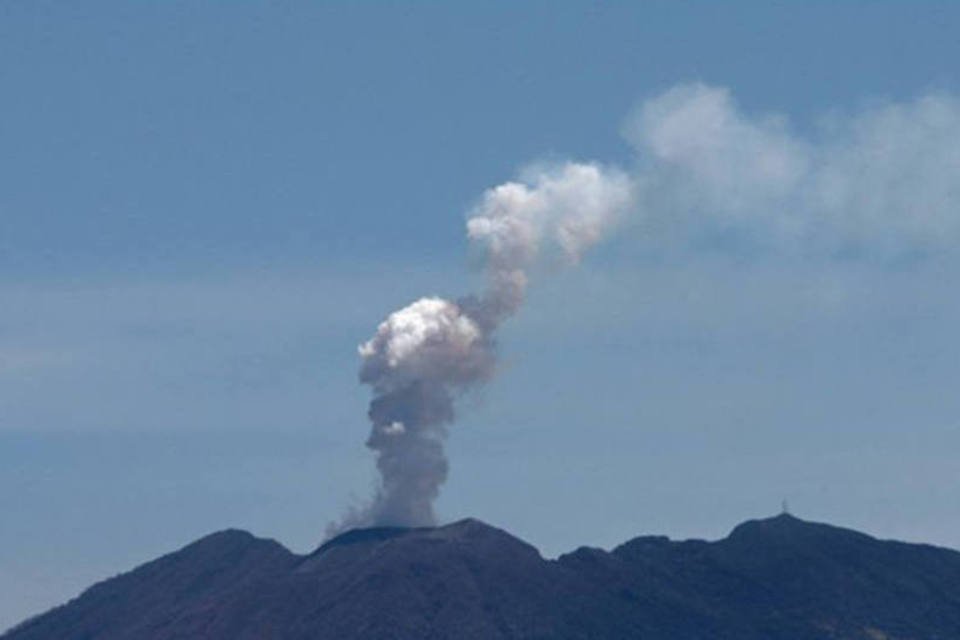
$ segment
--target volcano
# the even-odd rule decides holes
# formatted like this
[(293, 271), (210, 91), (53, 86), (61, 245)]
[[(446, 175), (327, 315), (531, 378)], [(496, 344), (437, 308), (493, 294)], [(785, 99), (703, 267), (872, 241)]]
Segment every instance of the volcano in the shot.
[(655, 640), (908, 640), (960, 639), (960, 553), (949, 549), (877, 539), (854, 531), (785, 515), (742, 523), (721, 541), (675, 541), (659, 536), (641, 536), (609, 551), (584, 547), (555, 559), (546, 559), (532, 546), (502, 530), (472, 519), (434, 528), (378, 528), (347, 531), (307, 555), (295, 555), (276, 542), (236, 530), (218, 532), (115, 578), (94, 585), (74, 600), (9, 630), (1, 640), (239, 640), (536, 639), (621, 640), (628, 637)]

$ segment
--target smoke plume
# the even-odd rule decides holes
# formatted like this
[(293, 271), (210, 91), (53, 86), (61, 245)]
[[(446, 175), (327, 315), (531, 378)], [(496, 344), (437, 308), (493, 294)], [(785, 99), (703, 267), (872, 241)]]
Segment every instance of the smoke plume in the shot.
[(449, 471), (444, 449), (447, 426), (454, 420), (456, 397), (489, 379), (496, 367), (496, 328), (521, 307), (533, 269), (546, 255), (574, 265), (628, 209), (640, 213), (650, 239), (684, 248), (739, 250), (745, 243), (809, 255), (853, 257), (897, 255), (928, 251), (958, 240), (960, 226), (960, 101), (948, 95), (929, 95), (907, 103), (876, 105), (852, 114), (833, 113), (802, 136), (793, 131), (787, 118), (780, 114), (745, 115), (726, 89), (699, 84), (679, 85), (645, 102), (628, 122), (624, 132), (637, 153), (636, 166), (630, 171), (594, 164), (573, 163), (529, 168), (518, 180), (489, 189), (468, 216), (466, 234), (482, 260), (486, 283), (483, 291), (455, 300), (427, 296), (389, 315), (359, 350), (362, 361), (359, 380), (371, 388), (369, 448), (375, 452), (380, 481), (372, 501), (331, 527), (329, 533), (369, 525), (427, 526), (435, 522), (433, 503)]
[(449, 472), (444, 447), (447, 426), (454, 420), (454, 400), (460, 394), (487, 380), (494, 373), (496, 358), (495, 333), (501, 322), (522, 306), (531, 270), (542, 256), (557, 253), (572, 265), (601, 237), (632, 201), (632, 183), (624, 173), (592, 164), (569, 163), (556, 167), (529, 169), (519, 181), (506, 183), (488, 190), (467, 220), (467, 236), (483, 258), (486, 286), (483, 291), (454, 301), (428, 296), (390, 314), (378, 327), (376, 333), (358, 348), (361, 358), (360, 381), (370, 386), (373, 394), (368, 413), (372, 428), (366, 445), (375, 452), (380, 481), (370, 504), (347, 515), (327, 533), (370, 525), (421, 526), (435, 523), (433, 503)]
[(813, 122), (801, 135), (784, 114), (746, 114), (727, 89), (699, 84), (679, 85), (645, 102), (628, 122), (624, 133), (635, 149), (639, 165), (634, 174), (641, 192), (638, 205), (644, 220), (681, 246), (714, 246), (732, 241), (766, 250), (814, 256), (879, 259), (934, 251), (957, 243), (960, 228), (960, 100), (947, 94), (931, 94), (901, 103), (877, 102), (854, 112), (833, 111)]

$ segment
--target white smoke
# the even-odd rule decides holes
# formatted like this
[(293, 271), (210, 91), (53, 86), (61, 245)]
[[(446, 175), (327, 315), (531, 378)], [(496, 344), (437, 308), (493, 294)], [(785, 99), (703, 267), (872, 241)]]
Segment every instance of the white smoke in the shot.
[(495, 324), (516, 311), (522, 303), (529, 276), (529, 271), (543, 255), (559, 252), (570, 265), (578, 263), (583, 253), (599, 241), (632, 203), (632, 181), (622, 171), (593, 164), (567, 163), (557, 167), (533, 167), (523, 173), (524, 182), (509, 182), (488, 190), (467, 221), (468, 238), (484, 253), (488, 286), (476, 312), (482, 322)]
[(366, 445), (376, 452), (380, 483), (370, 504), (352, 512), (328, 530), (331, 535), (349, 528), (374, 525), (421, 526), (435, 523), (433, 503), (448, 473), (443, 446), (447, 425), (454, 419), (454, 397), (459, 393), (487, 380), (495, 368), (495, 328), (521, 306), (531, 270), (542, 255), (556, 249), (571, 263), (577, 262), (584, 251), (597, 242), (630, 202), (631, 183), (624, 174), (595, 165), (569, 163), (557, 167), (528, 169), (522, 182), (509, 182), (487, 191), (467, 222), (468, 237), (485, 257), (486, 289), (479, 295), (452, 301), (434, 297), (423, 298), (389, 315), (372, 338), (358, 347), (362, 362), (359, 378), (374, 391), (368, 414), (373, 426)]
[(427, 297), (389, 315), (372, 338), (358, 348), (362, 359), (360, 379), (374, 391), (369, 411), (372, 428), (367, 445), (376, 452), (380, 482), (372, 502), (330, 527), (330, 534), (352, 527), (376, 525), (419, 526), (435, 523), (433, 503), (449, 471), (443, 445), (457, 395), (488, 379), (494, 371), (496, 327), (521, 307), (533, 268), (546, 256), (557, 256), (575, 265), (586, 251), (604, 237), (627, 211), (637, 212), (649, 228), (685, 245), (702, 246), (729, 237), (779, 250), (814, 254), (887, 256), (935, 249), (956, 243), (960, 234), (960, 102), (948, 95), (930, 95), (908, 103), (875, 106), (852, 115), (831, 115), (804, 137), (794, 131), (785, 115), (744, 115), (726, 89), (693, 84), (676, 87), (646, 102), (629, 122), (625, 133), (638, 154), (632, 172), (588, 162), (528, 168), (518, 180), (489, 189), (469, 215), (466, 235), (484, 259), (485, 291), (454, 301)]
[(453, 386), (483, 377), (489, 370), (488, 353), (483, 342), (484, 336), (476, 323), (455, 304), (440, 298), (422, 298), (407, 307), (393, 313), (379, 326), (375, 335), (359, 347), (358, 351), (363, 360), (361, 380), (370, 384), (378, 392), (389, 392), (406, 386), (415, 381), (431, 379), (441, 380)]
[(642, 188), (639, 206), (683, 241), (709, 239), (711, 234), (733, 234), (775, 249), (821, 254), (863, 254), (882, 256), (935, 249), (957, 240), (960, 228), (960, 101), (948, 95), (930, 95), (905, 103), (876, 105), (852, 114), (833, 114), (819, 121), (805, 137), (795, 132), (784, 115), (772, 114), (750, 117), (743, 113), (726, 89), (695, 84), (678, 86), (645, 103), (628, 124), (626, 133), (637, 152), (640, 167), (635, 176)]

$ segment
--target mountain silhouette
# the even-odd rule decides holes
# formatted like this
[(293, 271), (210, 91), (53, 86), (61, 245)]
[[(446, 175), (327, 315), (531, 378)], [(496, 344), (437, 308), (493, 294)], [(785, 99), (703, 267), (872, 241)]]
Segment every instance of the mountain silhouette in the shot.
[(471, 519), (436, 528), (376, 528), (346, 532), (307, 555), (295, 555), (277, 543), (235, 529), (216, 533), (131, 571), (95, 585), (69, 603), (27, 621), (0, 636), (1, 640), (285, 640), (418, 639), (739, 640), (955, 640), (960, 637), (960, 553), (946, 548), (881, 540), (847, 529), (805, 521), (786, 514), (742, 523), (721, 541), (676, 541), (654, 536), (637, 537), (610, 551), (584, 547), (553, 560), (544, 559), (534, 547), (502, 530)]

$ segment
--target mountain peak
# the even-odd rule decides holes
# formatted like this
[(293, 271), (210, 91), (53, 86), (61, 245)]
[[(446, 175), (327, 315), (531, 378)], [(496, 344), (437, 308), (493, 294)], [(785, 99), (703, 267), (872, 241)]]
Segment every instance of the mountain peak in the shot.
[(312, 555), (316, 555), (335, 547), (339, 547), (378, 542), (405, 535), (417, 529), (402, 527), (372, 527), (351, 529), (324, 542)]
[(226, 529), (208, 535), (161, 559), (167, 559), (194, 564), (207, 563), (230, 563), (237, 562), (240, 558), (253, 555), (263, 555), (292, 558), (293, 554), (281, 544), (274, 540), (265, 538), (259, 538), (246, 531), (238, 529)]
[(373, 567), (378, 571), (391, 567), (405, 566), (412, 562), (432, 562), (441, 557), (454, 558), (494, 556), (540, 558), (539, 553), (535, 548), (504, 531), (471, 517), (436, 527), (376, 527), (350, 530), (324, 543), (301, 563), (297, 570), (301, 573), (329, 572), (339, 568), (351, 567), (358, 572)]
[(407, 527), (387, 526), (351, 529), (323, 543), (312, 555), (317, 555), (336, 547), (379, 543), (398, 538), (410, 537), (452, 541), (487, 537), (517, 539), (506, 532), (474, 518), (466, 518), (451, 523), (434, 527)]
[(211, 546), (246, 546), (251, 544), (255, 544), (258, 539), (251, 533), (241, 529), (229, 528), (208, 534), (197, 540), (183, 549), (197, 548)]
[(869, 536), (852, 530), (821, 523), (806, 521), (788, 513), (782, 513), (776, 516), (762, 519), (749, 520), (735, 527), (724, 542), (739, 543), (806, 543), (835, 541), (855, 539), (859, 541), (874, 540)]
[(503, 530), (488, 524), (478, 519), (472, 518), (466, 518), (432, 529), (433, 537), (449, 539), (460, 539), (484, 537), (491, 537), (508, 538), (516, 540), (512, 535)]

